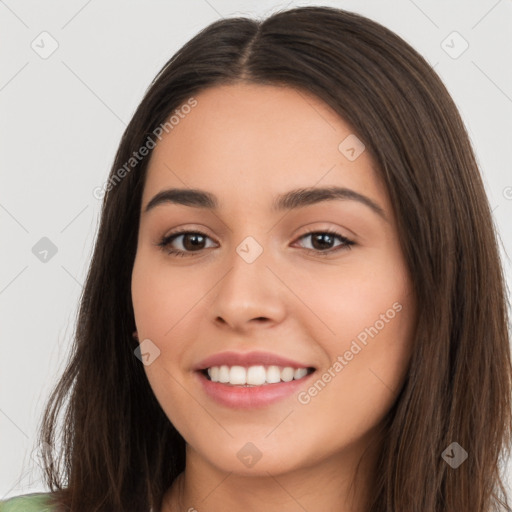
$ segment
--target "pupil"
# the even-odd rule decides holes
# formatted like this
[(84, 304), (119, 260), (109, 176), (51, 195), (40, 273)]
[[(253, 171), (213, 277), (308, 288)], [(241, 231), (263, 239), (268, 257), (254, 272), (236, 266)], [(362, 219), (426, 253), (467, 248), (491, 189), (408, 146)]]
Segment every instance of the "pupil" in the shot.
[[(315, 247), (321, 249), (330, 248), (330, 244), (332, 243), (332, 236), (326, 233), (327, 234), (318, 234), (313, 236), (313, 246), (315, 246), (315, 242), (320, 242), (320, 247)], [(321, 242), (323, 239), (325, 243), (325, 239), (329, 240), (326, 244)]]
[[(201, 235), (197, 234), (192, 234), (190, 235), (185, 235), (183, 242), (184, 246), (187, 250), (190, 250), (196, 248), (201, 245), (201, 240), (198, 244), (197, 240), (198, 238), (201, 239), (205, 238)], [(190, 244), (187, 244), (187, 241), (191, 241), (192, 239), (196, 240)], [(203, 242), (204, 244), (204, 239)]]

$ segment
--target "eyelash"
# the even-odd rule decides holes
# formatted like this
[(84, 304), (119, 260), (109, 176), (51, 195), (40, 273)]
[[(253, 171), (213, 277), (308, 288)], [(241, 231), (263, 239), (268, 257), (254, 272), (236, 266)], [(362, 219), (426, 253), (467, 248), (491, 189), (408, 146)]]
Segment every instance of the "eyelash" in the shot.
[[(308, 231), (299, 237), (298, 240), (314, 234), (329, 234), (339, 239), (343, 243), (340, 246), (323, 251), (312, 249), (306, 249), (306, 251), (311, 252), (323, 257), (328, 256), (341, 250), (350, 250), (352, 245), (356, 243), (335, 231), (330, 229), (324, 229), (322, 230), (314, 230)], [(170, 234), (162, 238), (160, 242), (156, 244), (165, 252), (176, 257), (184, 257), (193, 256), (197, 253), (200, 253), (203, 249), (188, 252), (172, 248), (170, 250), (168, 247), (171, 242), (180, 235), (185, 234), (190, 234), (199, 235), (206, 238), (211, 238), (207, 235), (199, 231), (193, 231), (185, 229)]]

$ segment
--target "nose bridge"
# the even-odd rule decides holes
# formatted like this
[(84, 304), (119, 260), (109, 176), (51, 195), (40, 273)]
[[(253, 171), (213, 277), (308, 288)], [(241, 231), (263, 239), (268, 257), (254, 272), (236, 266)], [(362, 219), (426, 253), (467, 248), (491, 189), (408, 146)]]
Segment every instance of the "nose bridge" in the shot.
[(283, 306), (280, 301), (279, 284), (272, 272), (267, 267), (269, 263), (270, 250), (263, 245), (264, 233), (259, 229), (261, 242), (256, 239), (257, 235), (248, 235), (233, 247), (233, 252), (228, 261), (229, 268), (219, 283), (212, 305), (214, 318), (220, 317), (226, 322), (232, 325), (241, 324), (255, 318), (266, 318), (274, 321), (280, 318), (283, 311)]
[[(243, 238), (241, 242), (233, 246), (233, 253), (229, 259), (230, 270), (226, 277), (226, 284), (228, 288), (235, 287), (235, 293), (244, 295), (252, 292), (253, 298), (263, 290), (259, 289), (264, 286), (271, 274), (267, 267), (269, 255), (268, 247), (264, 247), (262, 236), (248, 235)], [(249, 286), (251, 289), (244, 289), (243, 286)], [(238, 289), (240, 285), (243, 289)], [(257, 236), (261, 242), (255, 237)]]
[(262, 240), (262, 235), (258, 236), (260, 241), (253, 236), (252, 235), (248, 235), (236, 246), (235, 251), (240, 258), (248, 265), (252, 265), (256, 261), (259, 259), (266, 259), (261, 257), (263, 253), (268, 251), (268, 246), (266, 251), (262, 244), (266, 243)]

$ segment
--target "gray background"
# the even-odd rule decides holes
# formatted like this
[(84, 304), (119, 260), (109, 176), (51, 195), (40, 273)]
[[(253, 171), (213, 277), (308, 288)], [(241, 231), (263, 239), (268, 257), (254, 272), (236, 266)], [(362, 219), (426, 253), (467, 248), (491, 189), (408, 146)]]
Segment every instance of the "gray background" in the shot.
[[(36, 443), (36, 430), (45, 401), (64, 367), (70, 345), (78, 303), (98, 225), (101, 202), (91, 192), (106, 180), (122, 133), (152, 78), (177, 49), (206, 25), (220, 18), (241, 15), (265, 16), (280, 8), (315, 4), (342, 7), (367, 16), (398, 33), (434, 65), (458, 105), (475, 148), (503, 246), (503, 254), (509, 288), (512, 273), (509, 257), (512, 242), (510, 223), (512, 208), (511, 140), (512, 129), (512, 0), (451, 1), (397, 0), (301, 2), (202, 0), (176, 2), (152, 1), (104, 1), (94, 0), (52, 1), (0, 0), (1, 65), (0, 88), (1, 171), (0, 212), (3, 263), (0, 267), (1, 346), (0, 371), (0, 499), (23, 493), (46, 490), (41, 481), (41, 472), (33, 453)], [(47, 240), (39, 241), (46, 236), (58, 251), (53, 256)], [(53, 44), (59, 47), (48, 56)]]

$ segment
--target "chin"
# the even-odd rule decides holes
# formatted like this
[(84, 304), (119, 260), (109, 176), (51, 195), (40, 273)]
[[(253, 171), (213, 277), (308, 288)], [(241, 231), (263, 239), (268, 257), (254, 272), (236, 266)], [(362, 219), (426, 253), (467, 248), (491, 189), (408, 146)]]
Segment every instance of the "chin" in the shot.
[(221, 446), (213, 452), (209, 450), (202, 452), (198, 451), (199, 456), (206, 459), (219, 470), (245, 476), (259, 476), (266, 477), (270, 475), (276, 475), (293, 471), (308, 465), (306, 454), (302, 457), (299, 452), (300, 446), (285, 446), (281, 443), (280, 448), (261, 442), (239, 441), (232, 440), (228, 445)]

